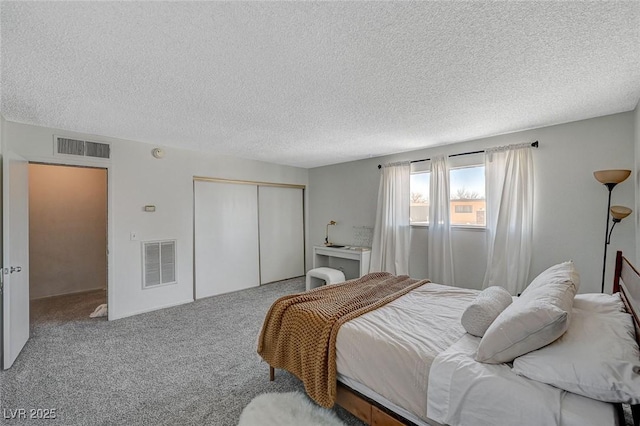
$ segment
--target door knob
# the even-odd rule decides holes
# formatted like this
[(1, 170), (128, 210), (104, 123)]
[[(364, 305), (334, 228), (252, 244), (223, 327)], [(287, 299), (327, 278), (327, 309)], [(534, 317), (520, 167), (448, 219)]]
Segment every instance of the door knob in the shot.
[(21, 267), (12, 267), (14, 266), (10, 267), (10, 273), (19, 272), (21, 272)]

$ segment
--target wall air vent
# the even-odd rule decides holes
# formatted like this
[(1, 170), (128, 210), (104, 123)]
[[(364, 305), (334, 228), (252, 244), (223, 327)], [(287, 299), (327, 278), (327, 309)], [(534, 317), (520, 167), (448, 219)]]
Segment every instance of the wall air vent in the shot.
[(85, 141), (79, 140), (58, 137), (57, 140), (57, 153), (60, 154), (76, 155), (83, 156), (85, 155)]
[(89, 157), (99, 159), (110, 159), (110, 145), (108, 144), (68, 138), (58, 136), (54, 136), (54, 154), (57, 156), (74, 156)]
[(85, 141), (85, 156), (109, 159), (110, 157), (110, 147), (108, 144), (100, 143)]
[(176, 240), (167, 240), (163, 241), (142, 242), (143, 258), (143, 288), (149, 288), (163, 285), (176, 283)]

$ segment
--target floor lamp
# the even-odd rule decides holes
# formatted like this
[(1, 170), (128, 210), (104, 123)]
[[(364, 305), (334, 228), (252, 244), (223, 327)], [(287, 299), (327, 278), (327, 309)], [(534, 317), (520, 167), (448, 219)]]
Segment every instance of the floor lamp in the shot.
[[(606, 223), (604, 248), (601, 292), (604, 292), (607, 251), (612, 231), (616, 224), (631, 213), (631, 209), (621, 206), (617, 206), (611, 207), (611, 195), (614, 187), (628, 178), (631, 173), (631, 170), (602, 170), (594, 172), (595, 179), (606, 186), (608, 190), (608, 199)], [(609, 229), (609, 221), (611, 216), (613, 216), (613, 226)]]

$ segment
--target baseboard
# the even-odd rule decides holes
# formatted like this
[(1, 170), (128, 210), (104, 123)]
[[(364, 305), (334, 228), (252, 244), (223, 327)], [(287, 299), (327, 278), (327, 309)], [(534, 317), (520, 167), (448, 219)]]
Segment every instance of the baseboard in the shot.
[(109, 314), (108, 321), (116, 320), (145, 313), (181, 305), (194, 302), (193, 298), (181, 301), (172, 303), (141, 310), (128, 313), (124, 315), (112, 315), (112, 310), (109, 310)]
[(79, 294), (93, 292), (101, 290), (106, 292), (107, 288), (96, 288), (92, 289), (86, 289), (75, 291), (70, 292), (44, 296), (34, 298), (30, 298), (30, 301), (46, 299), (60, 296), (77, 295)]

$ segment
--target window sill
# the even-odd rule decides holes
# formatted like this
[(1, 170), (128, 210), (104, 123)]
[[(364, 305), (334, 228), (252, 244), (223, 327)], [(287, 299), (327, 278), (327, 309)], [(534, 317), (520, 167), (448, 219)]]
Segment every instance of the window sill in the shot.
[[(482, 232), (486, 231), (486, 227), (482, 226), (466, 225), (451, 225), (451, 229), (455, 231), (465, 231)], [(409, 227), (422, 228), (429, 228), (429, 224), (425, 223), (412, 223)]]

